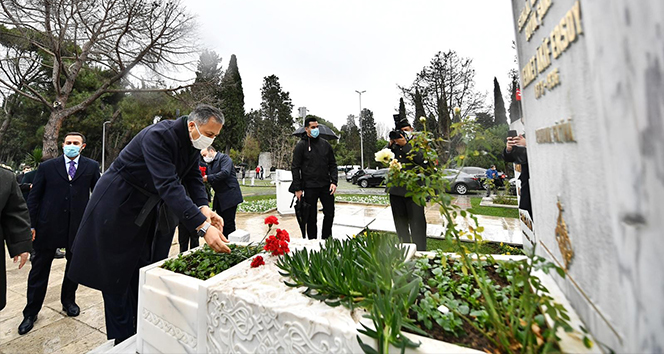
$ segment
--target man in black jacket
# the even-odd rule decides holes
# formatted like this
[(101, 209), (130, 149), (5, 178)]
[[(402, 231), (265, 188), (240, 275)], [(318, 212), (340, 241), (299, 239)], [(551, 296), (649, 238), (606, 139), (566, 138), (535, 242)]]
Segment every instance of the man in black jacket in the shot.
[(524, 135), (520, 135), (516, 137), (508, 137), (506, 143), (506, 147), (503, 153), (505, 161), (520, 164), (521, 168), (519, 179), (521, 183), (520, 196), (519, 209), (525, 210), (529, 213), (531, 220), (534, 220), (531, 203), (529, 187), (529, 171), (526, 144), (526, 140)]
[[(20, 258), (19, 269), (23, 267), (27, 260), (29, 252), (32, 248), (29, 213), (27, 206), (21, 194), (13, 172), (0, 166), (0, 243), (6, 243), (10, 257), (13, 257), (15, 264)], [(6, 280), (4, 250), (0, 262), (0, 311), (6, 306)]]
[(68, 278), (71, 262), (71, 247), (73, 243), (91, 192), (100, 178), (99, 165), (96, 161), (82, 156), (81, 151), (86, 147), (86, 139), (81, 133), (71, 132), (66, 134), (62, 145), (64, 154), (59, 157), (51, 159), (40, 164), (27, 202), (30, 213), (35, 254), (32, 263), (32, 268), (28, 278), (27, 303), (23, 311), (24, 318), (17, 331), (22, 335), (31, 330), (45, 299), (51, 267), (57, 248), (66, 248), (66, 260), (65, 275), (61, 289), (61, 302), (64, 310), (68, 316), (78, 316), (80, 310), (75, 301), (75, 293), (79, 284)]
[[(406, 197), (407, 190), (405, 186), (392, 186), (387, 187), (390, 198), (390, 204), (395, 224), (396, 231), (402, 242), (415, 243), (418, 251), (426, 251), (426, 221), (424, 207), (419, 205), (413, 201), (412, 197)], [(397, 161), (402, 165), (402, 169), (409, 169), (413, 168), (413, 164), (423, 165), (423, 158), (421, 153), (413, 153), (409, 138), (413, 130), (407, 119), (400, 120), (398, 115), (394, 115), (396, 126), (396, 130), (390, 133), (390, 141), (388, 147), (394, 154)]]
[(243, 202), (242, 193), (237, 178), (236, 172), (231, 158), (226, 154), (215, 152), (217, 151), (211, 146), (200, 151), (204, 161), (208, 164), (207, 173), (202, 180), (209, 183), (215, 191), (213, 202), (213, 210), (219, 214), (224, 221), (223, 234), (227, 236), (236, 230), (236, 226), (235, 222), (237, 206)]
[(317, 239), (317, 205), (319, 198), (323, 208), (324, 216), (322, 230), (322, 239), (331, 237), (334, 214), (334, 194), (337, 188), (338, 180), (336, 160), (331, 146), (326, 140), (319, 138), (318, 122), (315, 118), (310, 117), (305, 120), (305, 130), (306, 134), (297, 144), (294, 150), (291, 170), (293, 175), (292, 189), (299, 201), (304, 195), (304, 199), (311, 207), (307, 224), (307, 238), (312, 239)]

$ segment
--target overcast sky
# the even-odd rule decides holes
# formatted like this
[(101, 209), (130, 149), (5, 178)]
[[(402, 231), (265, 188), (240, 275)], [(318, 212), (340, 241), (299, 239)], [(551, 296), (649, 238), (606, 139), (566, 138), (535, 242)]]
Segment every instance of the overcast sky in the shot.
[(359, 96), (354, 90), (367, 90), (362, 96), (362, 107), (373, 110), (376, 121), (393, 126), (392, 114), (397, 113), (400, 94), (397, 85), (410, 85), (418, 73), (438, 51), (456, 50), (460, 56), (473, 58), (477, 87), (492, 100), (493, 76), (497, 76), (504, 96), (507, 92), (509, 70), (516, 67), (512, 45), (514, 39), (513, 20), (509, 0), (398, 0), (353, 1), (229, 0), (183, 0), (182, 4), (198, 18), (200, 45), (218, 53), (223, 59), (222, 65), (226, 70), (231, 54), (236, 54), (244, 90), (246, 111), (260, 108), (260, 91), (264, 77), (273, 74), (279, 77), (282, 89), (289, 92), (294, 106), (293, 115), (298, 116), (297, 107), (306, 106), (309, 112), (333, 122), (338, 129), (344, 124), (348, 115), (359, 113)]

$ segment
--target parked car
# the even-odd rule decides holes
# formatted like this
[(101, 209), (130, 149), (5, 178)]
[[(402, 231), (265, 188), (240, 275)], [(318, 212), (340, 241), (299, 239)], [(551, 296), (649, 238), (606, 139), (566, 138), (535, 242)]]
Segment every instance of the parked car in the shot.
[(357, 184), (363, 188), (367, 188), (373, 186), (378, 186), (384, 183), (389, 169), (385, 168), (374, 171), (367, 171), (367, 173), (357, 179)]
[(471, 190), (479, 190), (484, 189), (480, 183), (479, 178), (464, 172), (458, 170), (450, 169), (444, 169), (445, 178), (450, 182), (450, 186), (449, 191), (456, 193), (460, 195), (465, 195)]
[(358, 168), (359, 169), (354, 169), (350, 170), (346, 175), (346, 178), (347, 182), (351, 182), (351, 183), (355, 184), (358, 178), (366, 174), (367, 173), (363, 170)]

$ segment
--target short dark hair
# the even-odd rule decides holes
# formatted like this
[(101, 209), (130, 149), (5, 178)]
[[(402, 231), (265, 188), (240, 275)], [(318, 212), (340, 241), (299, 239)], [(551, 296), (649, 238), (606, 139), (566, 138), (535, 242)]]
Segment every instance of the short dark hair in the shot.
[(309, 127), (310, 122), (317, 122), (317, 119), (314, 117), (309, 117), (305, 119), (305, 123), (304, 126), (305, 128)]
[(86, 144), (86, 138), (82, 133), (76, 132), (68, 132), (64, 137), (65, 140), (68, 136), (78, 136), (82, 138), (83, 145), (84, 144)]
[(216, 150), (211, 144), (207, 149), (208, 152), (216, 152)]

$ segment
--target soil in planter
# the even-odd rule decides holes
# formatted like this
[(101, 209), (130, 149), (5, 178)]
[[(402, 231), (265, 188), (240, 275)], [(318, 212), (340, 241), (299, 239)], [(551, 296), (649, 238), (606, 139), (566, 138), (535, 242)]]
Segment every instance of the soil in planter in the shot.
[(255, 245), (241, 246), (233, 244), (227, 245), (231, 250), (230, 254), (217, 253), (206, 244), (203, 248), (195, 251), (184, 256), (181, 254), (176, 258), (168, 260), (162, 264), (162, 268), (178, 273), (194, 277), (202, 280), (206, 280), (226, 270), (255, 255), (263, 250), (263, 245)]
[[(470, 324), (463, 320), (460, 329), (456, 329), (458, 333), (447, 331), (440, 325), (436, 321), (432, 321), (431, 329), (428, 329), (423, 321), (418, 321), (418, 314), (415, 308), (411, 308), (409, 312), (409, 317), (415, 321), (415, 325), (422, 329), (431, 337), (435, 339), (462, 346), (476, 349), (491, 353), (497, 353), (501, 352), (485, 335), (476, 329)], [(483, 268), (492, 282), (502, 288), (510, 286), (510, 282), (502, 275), (497, 272), (493, 265), (488, 265)], [(444, 268), (452, 282), (458, 282), (463, 277), (452, 270), (457, 260), (451, 259), (447, 259), (447, 268)], [(441, 267), (441, 264), (436, 264), (434, 259), (430, 259), (429, 264), (431, 267), (428, 271), (429, 278), (434, 276), (432, 272), (436, 267)], [(425, 298), (424, 294), (420, 293), (416, 301), (418, 303)], [(430, 287), (431, 294), (436, 293), (440, 290), (434, 287)], [(455, 299), (464, 300), (460, 295), (454, 294)], [(477, 299), (481, 303), (485, 302), (482, 296)], [(427, 282), (427, 276), (423, 280), (426, 285)], [(473, 277), (469, 273), (468, 277)], [(541, 329), (544, 331), (546, 327)]]

